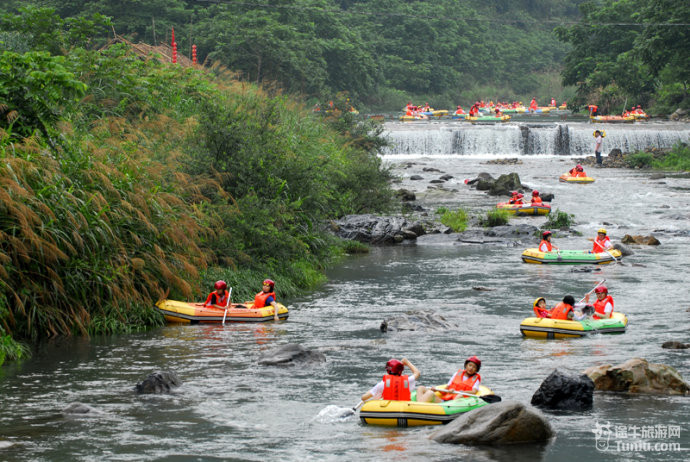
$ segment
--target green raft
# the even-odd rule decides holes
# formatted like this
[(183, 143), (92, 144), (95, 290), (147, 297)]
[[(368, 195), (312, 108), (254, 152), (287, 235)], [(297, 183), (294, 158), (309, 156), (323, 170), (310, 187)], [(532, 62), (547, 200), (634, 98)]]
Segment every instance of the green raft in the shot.
[(563, 250), (548, 252), (542, 252), (536, 248), (531, 248), (524, 251), (521, 256), (523, 262), (535, 264), (607, 264), (613, 262), (622, 257), (621, 252), (617, 249), (613, 249), (607, 252), (597, 253), (590, 253), (584, 250)]

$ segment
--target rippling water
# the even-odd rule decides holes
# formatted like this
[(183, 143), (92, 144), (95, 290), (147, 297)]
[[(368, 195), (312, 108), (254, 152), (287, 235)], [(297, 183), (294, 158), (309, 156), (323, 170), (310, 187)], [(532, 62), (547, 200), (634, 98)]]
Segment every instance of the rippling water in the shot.
[[(519, 166), (486, 165), (482, 158), (392, 156), (385, 161), (393, 163), (404, 187), (415, 189), (423, 206), (461, 206), (483, 212), (497, 201), (462, 184), (483, 170), (495, 176), (516, 170), (525, 184), (556, 194), (553, 207), (575, 214), (581, 237), (553, 240), (560, 248), (589, 248), (588, 238), (604, 223), (615, 243), (627, 234), (655, 234), (663, 245), (656, 247), (636, 247), (624, 265), (606, 265), (597, 272), (576, 274), (571, 266), (524, 265), (519, 258), (523, 247), (462, 245), (454, 235), (425, 236), (413, 244), (375, 248), (369, 255), (350, 258), (329, 272), (330, 282), (309, 296), (289, 301), (290, 320), (277, 325), (169, 326), (147, 333), (115, 337), (64, 340), (40, 346), (31, 360), (0, 368), (0, 459), (7, 460), (320, 460), (472, 460), (476, 461), (587, 460), (687, 460), (690, 446), (690, 409), (684, 397), (630, 396), (596, 393), (593, 411), (546, 413), (558, 435), (548, 446), (524, 446), (501, 449), (442, 445), (428, 439), (434, 427), (393, 429), (364, 426), (354, 417), (344, 420), (328, 417), (329, 406), (350, 407), (381, 377), (386, 360), (405, 356), (421, 369), (423, 385), (445, 382), (470, 354), (481, 356), (483, 382), (504, 398), (528, 403), (543, 379), (555, 368), (575, 374), (592, 365), (622, 362), (634, 356), (673, 366), (690, 381), (690, 361), (687, 350), (664, 350), (660, 345), (669, 339), (688, 342), (689, 318), (690, 179), (676, 178), (650, 180), (647, 172), (592, 168), (596, 182), (590, 185), (559, 184), (557, 178), (572, 162), (558, 157), (525, 158)], [(551, 305), (568, 293), (580, 296), (604, 277), (618, 309), (628, 315), (630, 323), (626, 334), (563, 340), (522, 339), (518, 323), (530, 313), (533, 299), (544, 294)], [(617, 452), (616, 441), (633, 441), (611, 436), (608, 452), (597, 451), (593, 431), (595, 423), (608, 423), (613, 427), (680, 426), (680, 437), (645, 439), (652, 443), (680, 443), (684, 452), (657, 451)], [(379, 325), (384, 318), (415, 309), (434, 309), (460, 327), (447, 331), (380, 334)], [(258, 367), (261, 350), (288, 342), (323, 351), (328, 362), (314, 367)], [(184, 384), (172, 394), (139, 396), (132, 387), (152, 371), (175, 370)], [(64, 417), (60, 410), (74, 400), (91, 406), (103, 413), (92, 417)], [(442, 191), (427, 189), (428, 181), (443, 174), (423, 172), (423, 167), (434, 167), (454, 176)], [(541, 223), (545, 218), (527, 217), (514, 222)], [(425, 180), (409, 181), (411, 174), (421, 174)], [(480, 292), (471, 288), (480, 285), (494, 290)], [(410, 168), (400, 168), (401, 161), (416, 163)]]

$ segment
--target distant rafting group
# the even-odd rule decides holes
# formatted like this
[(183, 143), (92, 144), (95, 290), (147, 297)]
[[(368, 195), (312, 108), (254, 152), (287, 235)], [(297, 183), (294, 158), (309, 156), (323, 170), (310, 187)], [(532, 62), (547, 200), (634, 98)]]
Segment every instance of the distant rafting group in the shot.
[(557, 101), (553, 98), (548, 106), (539, 106), (534, 97), (529, 105), (525, 106), (522, 102), (515, 101), (511, 102), (475, 101), (466, 112), (461, 105), (457, 105), (456, 110), (436, 110), (427, 103), (423, 105), (415, 105), (409, 101), (403, 110), (404, 114), (399, 119), (404, 121), (425, 120), (432, 118), (449, 118), (455, 120), (501, 122), (510, 121), (510, 114), (539, 114), (560, 113), (567, 111), (567, 102), (557, 106)]
[(590, 117), (590, 121), (595, 122), (609, 123), (626, 122), (631, 123), (637, 121), (643, 121), (649, 119), (648, 114), (642, 109), (640, 105), (632, 106), (629, 111), (624, 109), (621, 114), (607, 115), (601, 115), (599, 112), (599, 106), (591, 104), (587, 106)]

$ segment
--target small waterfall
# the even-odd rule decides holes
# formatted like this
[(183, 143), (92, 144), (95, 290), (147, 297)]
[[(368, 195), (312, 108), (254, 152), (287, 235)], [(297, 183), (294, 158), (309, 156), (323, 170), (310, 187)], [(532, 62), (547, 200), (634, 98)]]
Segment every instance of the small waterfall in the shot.
[(386, 125), (386, 136), (392, 145), (384, 149), (384, 155), (492, 155), (509, 156), (532, 155), (559, 155), (572, 156), (591, 155), (594, 151), (593, 131), (597, 129), (605, 131), (604, 154), (615, 148), (625, 152), (632, 152), (652, 147), (669, 148), (679, 141), (690, 143), (690, 126), (682, 124), (624, 124), (554, 123), (537, 124), (531, 123), (516, 123), (489, 125), (474, 125), (461, 122), (411, 124), (391, 123)]

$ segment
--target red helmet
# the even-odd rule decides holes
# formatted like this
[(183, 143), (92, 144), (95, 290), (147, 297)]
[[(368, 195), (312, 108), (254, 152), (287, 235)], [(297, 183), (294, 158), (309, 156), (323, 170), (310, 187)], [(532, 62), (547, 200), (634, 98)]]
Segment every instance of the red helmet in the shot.
[(467, 358), (464, 364), (464, 368), (466, 366), (468, 362), (471, 362), (476, 364), (477, 366), (477, 372), (480, 370), (481, 366), (481, 361), (478, 357), (474, 356), (470, 356), (472, 357)]
[(273, 290), (275, 283), (273, 280), (269, 279), (265, 279), (263, 282), (263, 285), (269, 285)]
[(518, 198), (522, 198), (525, 196), (521, 193), (518, 193), (517, 196)]
[(391, 375), (401, 375), (404, 369), (404, 364), (398, 360), (396, 359), (390, 359), (386, 364), (386, 372)]
[(552, 235), (552, 232), (547, 230), (542, 233), (543, 238), (545, 238)]
[(218, 280), (214, 285), (214, 287), (217, 291), (218, 289), (222, 290), (226, 290), (227, 289), (227, 285), (225, 281), (221, 280)]
[(595, 288), (595, 293), (608, 293), (608, 290), (606, 286), (602, 285), (599, 286)]
[(539, 195), (539, 191), (537, 190), (533, 190), (532, 195), (533, 196), (537, 196)]
[(517, 195), (519, 193), (516, 191), (512, 191), (509, 193), (513, 196)]

